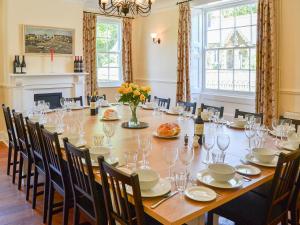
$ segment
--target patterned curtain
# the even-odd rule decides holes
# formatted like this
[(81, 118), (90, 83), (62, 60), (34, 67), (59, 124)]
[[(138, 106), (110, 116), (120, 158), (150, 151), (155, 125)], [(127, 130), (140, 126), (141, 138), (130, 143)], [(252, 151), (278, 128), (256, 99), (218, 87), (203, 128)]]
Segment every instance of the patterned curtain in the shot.
[(83, 20), (83, 56), (85, 69), (88, 74), (86, 77), (85, 82), (86, 86), (85, 89), (86, 95), (90, 95), (94, 93), (93, 92), (97, 90), (97, 84), (96, 63), (96, 15), (92, 13), (84, 13)]
[(178, 37), (177, 58), (178, 56), (177, 75), (177, 90), (176, 97), (177, 101), (190, 101), (190, 76), (189, 72), (190, 66), (190, 52), (191, 30), (191, 12), (189, 3), (183, 3), (179, 5), (179, 20)]
[(264, 114), (264, 124), (271, 126), (273, 118), (277, 118), (278, 114), (278, 84), (277, 61), (277, 39), (276, 35), (275, 4), (276, 0), (259, 0), (258, 10), (258, 14), (257, 55), (257, 66), (256, 89), (256, 111)]
[(132, 60), (132, 20), (127, 18), (123, 18), (123, 26), (122, 45), (122, 61), (123, 77), (123, 81), (126, 82), (133, 82)]

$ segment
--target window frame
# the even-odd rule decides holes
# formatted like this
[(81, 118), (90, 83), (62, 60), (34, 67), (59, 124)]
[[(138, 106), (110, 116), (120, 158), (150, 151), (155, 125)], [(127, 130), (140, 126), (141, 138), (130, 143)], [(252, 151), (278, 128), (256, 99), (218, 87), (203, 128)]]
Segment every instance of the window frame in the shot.
[[(97, 28), (98, 23), (107, 23), (118, 24), (119, 26), (118, 33), (119, 33), (118, 37), (119, 49), (121, 50), (114, 52), (110, 51), (102, 52), (97, 51), (97, 44), (96, 47), (96, 66), (97, 86), (100, 87), (118, 87), (122, 84), (123, 80), (123, 76), (122, 74), (123, 70), (122, 65), (122, 29), (123, 29), (122, 25), (122, 21), (118, 18), (109, 18), (102, 16), (97, 16), (96, 26), (96, 30)], [(111, 68), (118, 68), (119, 72), (119, 77), (118, 81), (108, 80), (102, 80), (98, 79), (98, 68), (107, 68), (105, 67), (98, 67), (97, 64), (97, 58), (98, 54), (108, 54), (108, 56), (111, 54), (118, 54), (119, 58), (119, 67), (107, 67), (108, 69)], [(96, 43), (98, 38), (97, 34), (97, 29), (96, 32)]]
[[(246, 0), (244, 1), (240, 1), (221, 3), (213, 3), (203, 6), (199, 7), (195, 7), (194, 10), (201, 10), (202, 24), (199, 26), (202, 26), (202, 51), (199, 53), (202, 54), (201, 68), (198, 72), (198, 76), (197, 80), (198, 80), (202, 83), (197, 85), (201, 88), (192, 88), (192, 94), (200, 93), (217, 95), (224, 96), (231, 96), (251, 98), (255, 98), (255, 92), (245, 91), (223, 90), (218, 89), (206, 88), (206, 50), (217, 50), (219, 59), (219, 51), (223, 49), (223, 50), (232, 49), (233, 51), (233, 69), (229, 69), (233, 71), (233, 80), (234, 78), (234, 71), (239, 70), (234, 68), (234, 49), (256, 49), (257, 45), (252, 45), (240, 47), (234, 46), (230, 48), (217, 47), (213, 48), (207, 48), (207, 14), (212, 11), (225, 9), (228, 8), (241, 6), (246, 5), (257, 4), (257, 0)], [(236, 20), (234, 20), (234, 29), (242, 27), (253, 27), (252, 21), (249, 25), (241, 26), (236, 26)], [(255, 70), (251, 70), (251, 65), (249, 60), (249, 69), (244, 69), (249, 71), (249, 82), (251, 82), (251, 71), (257, 71)], [(220, 67), (220, 63), (217, 70), (219, 75)], [(249, 51), (249, 59), (251, 58), (251, 51)], [(219, 29), (212, 29), (215, 30), (222, 30), (221, 26)], [(252, 36), (252, 29), (250, 29), (250, 33)], [(222, 29), (228, 29), (227, 27)], [(220, 34), (221, 37), (221, 31)], [(223, 70), (226, 71), (226, 69)], [(219, 81), (218, 84), (219, 87)]]

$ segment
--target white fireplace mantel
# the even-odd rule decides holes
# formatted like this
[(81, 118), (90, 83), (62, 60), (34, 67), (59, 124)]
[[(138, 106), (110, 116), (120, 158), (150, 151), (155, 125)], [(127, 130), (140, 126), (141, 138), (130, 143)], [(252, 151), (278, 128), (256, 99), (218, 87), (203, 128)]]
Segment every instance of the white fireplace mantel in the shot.
[(10, 74), (10, 83), (8, 88), (10, 92), (11, 100), (11, 104), (12, 108), (23, 111), (29, 110), (33, 107), (34, 99), (34, 94), (52, 93), (61, 92), (64, 97), (68, 97), (83, 96), (83, 99), (85, 99), (85, 77), (89, 73), (32, 73), (28, 74)]

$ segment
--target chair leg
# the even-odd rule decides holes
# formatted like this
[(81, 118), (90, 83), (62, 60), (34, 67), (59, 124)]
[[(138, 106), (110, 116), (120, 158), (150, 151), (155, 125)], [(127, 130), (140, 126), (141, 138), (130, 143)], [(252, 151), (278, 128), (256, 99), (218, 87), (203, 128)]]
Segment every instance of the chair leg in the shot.
[(13, 172), (12, 183), (15, 184), (15, 179), (17, 171), (17, 166), (18, 156), (18, 152), (14, 147), (13, 164)]
[(77, 208), (75, 204), (74, 209), (74, 219), (73, 224), (75, 225), (79, 225), (80, 217), (80, 213), (78, 207)]
[(12, 149), (13, 149), (11, 144), (9, 142), (8, 153), (7, 168), (7, 175), (10, 175), (11, 159), (12, 155)]
[(19, 170), (18, 183), (18, 190), (21, 190), (22, 179), (23, 175), (23, 164), (24, 160), (22, 154), (20, 154), (19, 166)]
[(26, 181), (26, 201), (30, 200), (29, 199), (30, 191), (31, 179), (32, 163), (31, 159), (29, 157), (28, 160), (27, 170)]
[(48, 209), (49, 209), (48, 205), (49, 187), (49, 179), (46, 175), (45, 179), (44, 192), (44, 193), (43, 214), (43, 223), (46, 223), (47, 219)]
[(65, 196), (63, 204), (63, 225), (68, 225), (69, 207), (70, 208), (69, 202), (69, 198)]
[(291, 225), (299, 225), (299, 218), (300, 220), (299, 215), (299, 209), (295, 209), (291, 210)]
[(288, 225), (288, 214), (286, 213), (283, 217), (281, 221), (281, 225)]
[(32, 209), (35, 209), (36, 205), (37, 192), (38, 176), (38, 174), (39, 176), (38, 171), (36, 167), (34, 169), (34, 175), (33, 186), (32, 201)]
[(207, 217), (207, 225), (213, 225), (213, 215), (215, 215), (211, 212), (208, 212)]
[(49, 196), (48, 203), (48, 218), (47, 225), (52, 225), (53, 208), (54, 193), (54, 189), (51, 184), (50, 182), (49, 190), (49, 194), (48, 198)]

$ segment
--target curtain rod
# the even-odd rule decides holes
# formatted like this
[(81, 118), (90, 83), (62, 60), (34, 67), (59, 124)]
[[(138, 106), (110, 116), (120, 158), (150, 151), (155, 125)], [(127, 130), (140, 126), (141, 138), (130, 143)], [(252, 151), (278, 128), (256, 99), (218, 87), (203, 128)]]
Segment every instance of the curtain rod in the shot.
[(184, 0), (186, 1), (177, 2), (176, 5), (178, 5), (192, 1), (193, 0)]
[(109, 17), (124, 18), (131, 19), (135, 19), (132, 17), (128, 17), (116, 15), (109, 15), (101, 13), (94, 12), (90, 11), (82, 11), (85, 13), (92, 13), (92, 14), (104, 16)]

